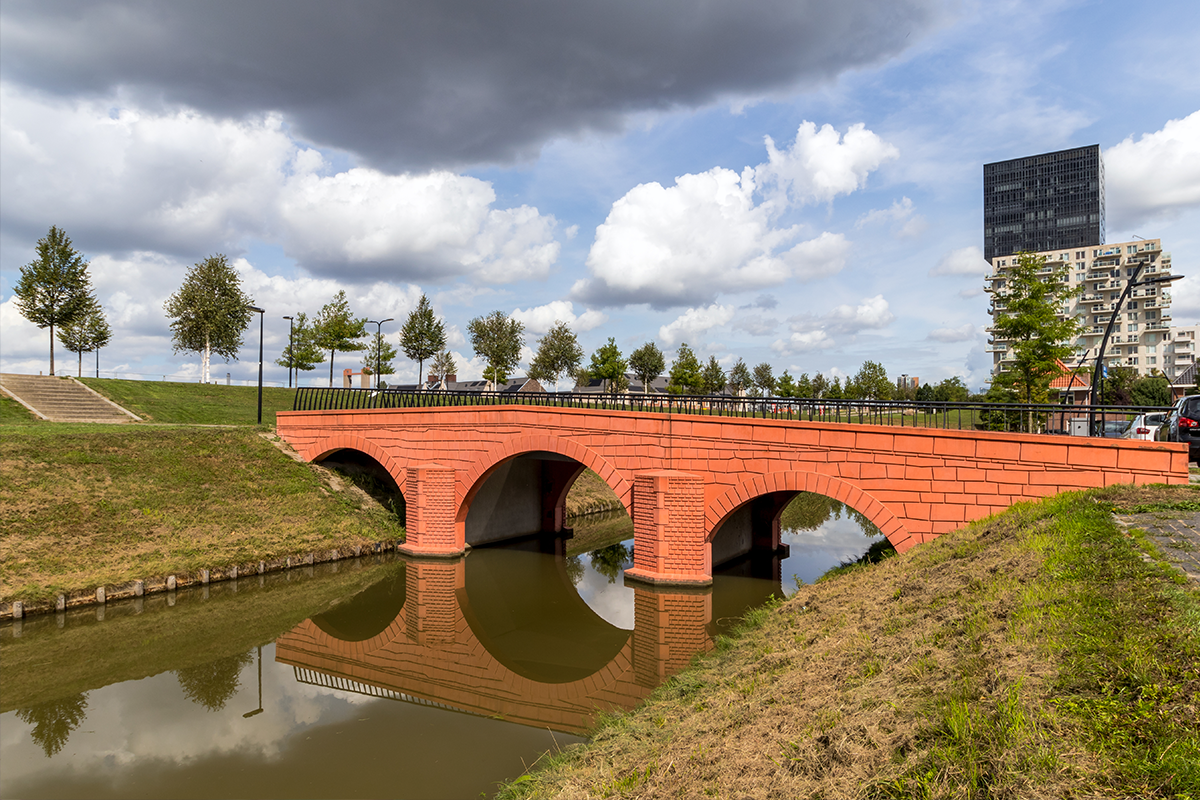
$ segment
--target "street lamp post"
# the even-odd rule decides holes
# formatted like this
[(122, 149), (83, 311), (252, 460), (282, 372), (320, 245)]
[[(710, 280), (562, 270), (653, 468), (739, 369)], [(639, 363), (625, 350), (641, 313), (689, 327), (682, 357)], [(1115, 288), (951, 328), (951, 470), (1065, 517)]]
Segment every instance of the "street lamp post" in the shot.
[(288, 388), (292, 389), (292, 372), (295, 364), (294, 343), (294, 318), (291, 316), (284, 316), (283, 319), (289, 320), (289, 347), (288, 351), (289, 355), (288, 360)]
[(376, 390), (380, 387), (381, 350), (382, 349), (381, 328), (382, 324), (393, 321), (393, 317), (379, 321), (368, 320), (368, 324), (377, 324), (376, 352), (377, 358), (375, 376), (375, 380)]
[(260, 314), (260, 347), (258, 367), (258, 394), (257, 417), (257, 424), (261, 425), (262, 421), (263, 374), (263, 348), (264, 318), (265, 310), (254, 306), (246, 306), (247, 309)]

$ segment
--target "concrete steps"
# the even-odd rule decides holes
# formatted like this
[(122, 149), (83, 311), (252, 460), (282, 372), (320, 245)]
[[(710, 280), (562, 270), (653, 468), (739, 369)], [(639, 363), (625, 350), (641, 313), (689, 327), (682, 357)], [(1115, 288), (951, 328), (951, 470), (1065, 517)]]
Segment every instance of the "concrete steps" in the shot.
[(137, 416), (104, 398), (84, 385), (68, 377), (35, 376), (4, 373), (0, 375), (0, 389), (20, 402), (39, 417), (50, 421), (119, 423), (141, 420)]

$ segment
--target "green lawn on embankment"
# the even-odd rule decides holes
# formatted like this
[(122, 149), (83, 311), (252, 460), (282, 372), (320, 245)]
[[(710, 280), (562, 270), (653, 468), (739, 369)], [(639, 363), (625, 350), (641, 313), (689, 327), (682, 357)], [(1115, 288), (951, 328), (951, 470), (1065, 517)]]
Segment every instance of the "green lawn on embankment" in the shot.
[(603, 719), (589, 743), (543, 758), (539, 766), (501, 790), (500, 797), (666, 797), (1025, 798), (1029, 797), (1200, 798), (1200, 590), (1162, 560), (1144, 533), (1122, 530), (1111, 517), (1114, 508), (1171, 514), (1195, 510), (1200, 496), (1192, 487), (1112, 487), (1021, 505), (874, 565), (853, 569), (799, 590), (787, 601), (751, 612), (740, 630), (658, 689), (640, 708)]
[(331, 491), (318, 471), (285, 455), (252, 427), (231, 428), (46, 423), (6, 428), (0, 440), (0, 601), (44, 602), (62, 593), (173, 573), (402, 538), (404, 521), (354, 491)]
[[(255, 425), (257, 420), (258, 386), (227, 386), (219, 384), (209, 384), (82, 378), (81, 382), (149, 422), (190, 424)], [(274, 426), (276, 412), (292, 410), (296, 390), (276, 387), (263, 387), (263, 424)]]

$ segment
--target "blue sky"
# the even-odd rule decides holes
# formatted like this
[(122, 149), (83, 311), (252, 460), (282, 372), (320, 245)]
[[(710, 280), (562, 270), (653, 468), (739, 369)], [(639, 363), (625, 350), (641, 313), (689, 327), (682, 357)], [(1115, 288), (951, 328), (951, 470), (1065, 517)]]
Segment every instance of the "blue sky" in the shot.
[[(100, 359), (104, 374), (196, 376), (196, 354), (173, 354), (163, 304), (191, 264), (219, 251), (234, 259), (249, 294), (268, 311), (266, 349), (273, 359), (287, 339), (285, 314), (314, 313), (342, 288), (359, 316), (403, 319), (424, 291), (447, 322), (461, 377), (482, 369), (463, 334), (470, 319), (498, 308), (525, 321), (530, 348), (556, 318), (571, 323), (588, 353), (612, 336), (626, 353), (652, 339), (671, 355), (681, 341), (729, 366), (738, 358), (797, 373), (848, 374), (868, 358), (930, 382), (958, 374), (976, 388), (987, 379), (986, 297), (982, 292), (982, 165), (987, 162), (1098, 142), (1106, 155), (1109, 242), (1160, 236), (1178, 271), (1191, 276), (1200, 251), (1200, 16), (1195, 3), (854, 1), (841, 3), (686, 4), (357, 4), (352, 15), (322, 3), (244, 4), (5, 3), (0, 10), (0, 370), (34, 372), (47, 369), (47, 336), (20, 318), (10, 292), (50, 224), (62, 226), (91, 261), (93, 278), (117, 334)], [(1189, 276), (1174, 289), (1175, 324), (1200, 323), (1200, 282)], [(241, 359), (213, 371), (249, 379), (256, 371), (257, 335), (248, 334)], [(400, 379), (415, 379), (417, 366), (400, 360)], [(356, 354), (339, 355), (334, 367), (360, 366)], [(270, 365), (267, 380), (284, 381), (287, 373)], [(320, 383), (324, 365), (305, 380)]]

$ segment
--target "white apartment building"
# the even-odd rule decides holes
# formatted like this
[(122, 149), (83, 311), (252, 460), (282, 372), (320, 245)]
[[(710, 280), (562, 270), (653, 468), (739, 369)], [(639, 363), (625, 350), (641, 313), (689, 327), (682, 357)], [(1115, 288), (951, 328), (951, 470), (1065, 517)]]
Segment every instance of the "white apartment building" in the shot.
[(1161, 370), (1164, 374), (1173, 380), (1190, 367), (1196, 363), (1196, 352), (1197, 340), (1200, 335), (1200, 325), (1172, 327), (1168, 332), (1169, 340), (1164, 344), (1163, 363)]
[[(1070, 367), (1082, 363), (1094, 367), (1105, 330), (1111, 320), (1116, 303), (1138, 266), (1142, 264), (1141, 279), (1171, 274), (1171, 254), (1161, 251), (1161, 242), (1157, 238), (1129, 242), (1039, 252), (1048, 259), (1044, 271), (1048, 273), (1064, 265), (1068, 268), (1070, 285), (1082, 289), (1060, 312), (1062, 317), (1075, 316), (1084, 326), (1074, 343), (1075, 351)], [(1110, 366), (1129, 366), (1144, 375), (1160, 372), (1170, 378), (1195, 360), (1195, 328), (1183, 329), (1192, 331), (1192, 335), (1183, 339), (1174, 337), (1170, 324), (1170, 283), (1136, 287), (1130, 293), (1115, 322), (1106, 348), (1104, 362)], [(1016, 255), (992, 258), (992, 272), (985, 287), (992, 299), (989, 315), (1005, 311), (1005, 273), (1017, 263)], [(994, 335), (994, 327), (988, 326), (989, 337), (987, 350), (993, 353), (993, 376), (1005, 370), (1011, 357), (1009, 342)]]

